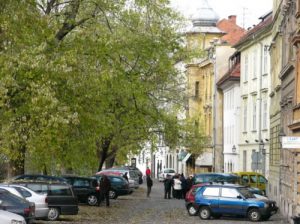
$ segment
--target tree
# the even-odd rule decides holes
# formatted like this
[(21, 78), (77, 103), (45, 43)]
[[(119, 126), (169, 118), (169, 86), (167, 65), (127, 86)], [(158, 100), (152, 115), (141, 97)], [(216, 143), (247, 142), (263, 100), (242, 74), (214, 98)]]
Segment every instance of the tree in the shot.
[(0, 94), (1, 152), (9, 158), (16, 173), (24, 173), (25, 158), (30, 161), (29, 165), (32, 169), (52, 173), (61, 172), (62, 169), (69, 169), (79, 173), (90, 172), (96, 168), (101, 169), (106, 160), (114, 161), (117, 155), (123, 155), (131, 151), (139, 151), (144, 142), (155, 137), (154, 129), (167, 133), (169, 143), (174, 145), (179, 144), (180, 130), (190, 131), (177, 121), (176, 114), (184, 102), (182, 83), (174, 64), (188, 55), (182, 44), (182, 37), (177, 33), (180, 19), (168, 6), (168, 1), (162, 0), (129, 0), (115, 1), (95, 0), (91, 1), (71, 0), (66, 1), (56, 0), (22, 1), (17, 5), (14, 0), (1, 2), (0, 29), (0, 72)]

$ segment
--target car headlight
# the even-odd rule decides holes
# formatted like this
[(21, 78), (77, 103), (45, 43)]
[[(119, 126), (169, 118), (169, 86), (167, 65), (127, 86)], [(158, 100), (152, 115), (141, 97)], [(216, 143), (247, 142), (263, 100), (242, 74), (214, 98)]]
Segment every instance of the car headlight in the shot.
[(17, 220), (11, 220), (11, 224), (24, 224), (25, 222)]

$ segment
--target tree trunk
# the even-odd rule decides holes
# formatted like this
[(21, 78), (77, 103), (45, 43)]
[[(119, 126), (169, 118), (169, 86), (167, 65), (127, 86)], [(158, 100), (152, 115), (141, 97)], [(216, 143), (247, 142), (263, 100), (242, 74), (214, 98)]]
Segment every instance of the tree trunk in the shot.
[(111, 140), (110, 138), (105, 138), (107, 139), (102, 139), (99, 141), (97, 141), (96, 145), (98, 149), (99, 155), (99, 161), (100, 159), (99, 163), (98, 172), (101, 171), (105, 161), (107, 159), (108, 151), (110, 146)]
[(113, 155), (108, 158), (107, 157), (106, 164), (106, 168), (110, 168), (113, 167), (115, 161), (116, 155), (115, 154)]

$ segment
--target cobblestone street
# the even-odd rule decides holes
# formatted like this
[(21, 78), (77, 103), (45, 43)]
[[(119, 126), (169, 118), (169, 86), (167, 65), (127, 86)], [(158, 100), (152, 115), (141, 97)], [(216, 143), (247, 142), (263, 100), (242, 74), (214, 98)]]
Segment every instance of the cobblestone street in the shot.
[[(116, 200), (111, 200), (111, 205), (108, 209), (103, 205), (99, 207), (94, 207), (83, 205), (80, 206), (80, 210), (78, 216), (62, 216), (60, 220), (56, 222), (36, 221), (37, 224), (51, 223), (60, 224), (72, 223), (77, 224), (81, 223), (90, 224), (102, 223), (119, 224), (137, 224), (141, 223), (146, 224), (150, 224), (154, 223), (161, 224), (161, 223), (168, 224), (184, 224), (201, 223), (218, 224), (237, 223), (248, 224), (253, 223), (243, 218), (222, 218), (218, 220), (202, 220), (197, 216), (193, 217), (189, 216), (186, 210), (184, 200), (179, 200), (173, 199), (167, 200), (163, 199), (163, 184), (155, 181), (154, 186), (151, 193), (150, 198), (146, 198), (146, 186), (144, 184), (130, 196), (120, 197)], [(257, 223), (280, 224), (285, 224), (288, 222), (279, 215), (277, 214), (270, 218), (270, 220), (266, 222), (259, 222)]]

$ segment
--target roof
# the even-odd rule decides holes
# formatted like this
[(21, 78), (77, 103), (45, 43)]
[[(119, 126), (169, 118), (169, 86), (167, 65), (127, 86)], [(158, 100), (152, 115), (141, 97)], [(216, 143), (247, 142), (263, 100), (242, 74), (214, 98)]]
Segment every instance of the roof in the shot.
[(261, 17), (259, 17), (263, 20), (253, 28), (248, 31), (234, 46), (236, 48), (237, 48), (247, 42), (251, 40), (255, 37), (260, 34), (264, 31), (269, 27), (271, 28), (272, 20), (272, 11)]
[(225, 18), (221, 20), (217, 23), (217, 27), (221, 30), (226, 33), (225, 35), (221, 37), (221, 41), (222, 40), (230, 44), (231, 45), (233, 45), (239, 41), (241, 37), (245, 35), (246, 31), (246, 30), (236, 24), (236, 16), (229, 16), (228, 19), (225, 19)]
[(219, 81), (217, 82), (217, 86), (219, 86), (223, 84), (228, 81), (239, 81), (240, 79), (240, 63), (238, 63), (234, 65), (232, 69), (225, 73), (225, 75), (221, 77)]

